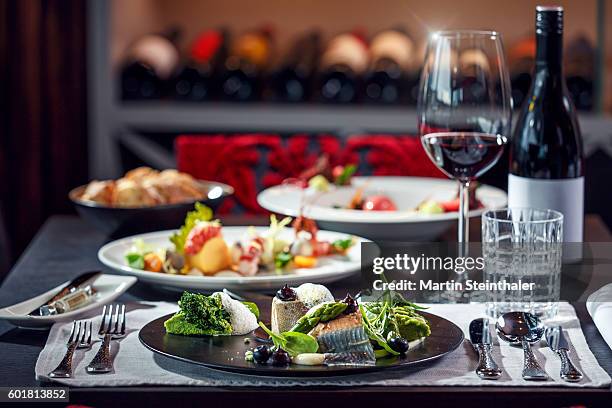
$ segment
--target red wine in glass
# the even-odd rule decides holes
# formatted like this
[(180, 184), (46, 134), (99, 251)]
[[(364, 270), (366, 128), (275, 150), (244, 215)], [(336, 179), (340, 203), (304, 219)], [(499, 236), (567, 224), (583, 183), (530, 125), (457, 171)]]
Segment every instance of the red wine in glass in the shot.
[(491, 168), (500, 159), (507, 139), (500, 135), (493, 135), (475, 132), (438, 132), (424, 135), (421, 140), (424, 147), (429, 157), (444, 173), (450, 177), (464, 182), (474, 180)]

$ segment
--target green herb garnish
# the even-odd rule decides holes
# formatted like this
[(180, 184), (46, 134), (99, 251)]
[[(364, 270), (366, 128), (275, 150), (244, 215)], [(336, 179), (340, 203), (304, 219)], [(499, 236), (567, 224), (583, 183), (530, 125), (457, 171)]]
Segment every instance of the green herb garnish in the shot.
[(213, 213), (211, 209), (205, 205), (196, 201), (194, 210), (187, 213), (184, 224), (177, 233), (173, 234), (170, 238), (170, 240), (174, 245), (177, 252), (184, 255), (184, 246), (188, 235), (192, 228), (200, 221), (209, 221), (212, 219)]
[(318, 342), (314, 337), (303, 333), (291, 331), (278, 334), (270, 331), (262, 321), (258, 325), (270, 336), (276, 348), (281, 348), (286, 351), (292, 358), (300, 354), (309, 353), (316, 353), (318, 350)]
[(339, 239), (332, 242), (332, 246), (336, 251), (340, 252), (344, 252), (350, 248), (353, 244), (354, 240), (353, 237), (349, 237), (344, 239)]
[(347, 184), (348, 181), (356, 171), (358, 167), (354, 164), (349, 164), (344, 167), (342, 173), (333, 181), (337, 185), (343, 185)]
[(282, 269), (289, 264), (293, 257), (290, 252), (283, 252), (285, 251), (277, 253), (274, 259), (275, 267), (278, 269)]
[(260, 312), (257, 305), (255, 303), (246, 301), (241, 302), (255, 315), (257, 319), (259, 319), (260, 313)]
[(144, 257), (142, 254), (136, 253), (129, 253), (125, 255), (125, 256), (128, 266), (135, 269), (144, 269)]

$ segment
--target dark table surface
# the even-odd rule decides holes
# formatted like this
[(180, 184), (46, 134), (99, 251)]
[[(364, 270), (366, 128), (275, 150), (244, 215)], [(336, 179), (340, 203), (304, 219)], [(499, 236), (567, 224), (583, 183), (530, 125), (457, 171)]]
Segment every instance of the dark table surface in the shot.
[[(439, 406), (461, 406), (468, 403), (477, 405), (486, 404), (493, 396), (511, 393), (511, 399), (497, 399), (495, 406), (515, 405), (521, 403), (543, 406), (610, 406), (612, 395), (610, 389), (471, 387), (367, 387), (344, 389), (329, 387), (281, 390), (273, 389), (263, 395), (261, 388), (167, 387), (134, 387), (116, 389), (71, 389), (71, 401), (98, 406), (114, 405), (117, 401), (117, 390), (121, 391), (121, 401), (165, 405), (176, 398), (181, 398), (184, 404), (200, 405), (202, 401), (213, 402), (217, 401), (252, 402), (252, 398), (265, 398), (267, 403), (285, 403), (289, 399), (305, 404), (320, 402), (321, 398), (344, 403), (354, 402), (377, 405), (409, 395), (411, 403), (429, 402), (435, 397)], [(69, 279), (84, 271), (103, 268), (97, 259), (97, 249), (109, 239), (75, 216), (53, 216), (46, 222), (0, 287), (0, 308), (32, 297)], [(18, 329), (0, 320), (0, 386), (43, 386), (34, 379), (34, 367), (38, 356), (46, 341), (47, 331), (39, 331)], [(612, 352), (600, 335), (587, 312), (584, 303), (573, 303), (588, 343), (601, 366), (612, 375)], [(158, 291), (142, 284), (137, 284), (119, 299), (124, 302), (142, 300), (176, 300), (179, 294)], [(598, 216), (586, 216), (585, 240), (592, 242), (611, 242), (612, 236)], [(242, 225), (265, 224), (266, 220), (262, 218), (231, 217), (223, 220), (225, 225)], [(351, 283), (346, 281), (329, 287), (338, 297)], [(479, 235), (476, 221), (471, 235), (475, 241)], [(455, 234), (451, 229), (445, 236), (450, 240)], [(185, 395), (193, 395), (185, 400)]]

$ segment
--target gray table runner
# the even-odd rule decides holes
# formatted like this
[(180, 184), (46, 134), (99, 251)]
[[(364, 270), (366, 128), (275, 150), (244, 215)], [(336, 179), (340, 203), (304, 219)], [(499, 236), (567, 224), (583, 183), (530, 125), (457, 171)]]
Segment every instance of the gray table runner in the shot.
[[(91, 350), (75, 352), (74, 377), (70, 379), (54, 379), (59, 383), (80, 387), (154, 385), (207, 386), (270, 386), (274, 387), (297, 386), (481, 386), (553, 386), (576, 387), (610, 387), (610, 377), (599, 365), (588, 347), (573, 307), (566, 303), (560, 304), (559, 313), (555, 323), (561, 324), (568, 333), (573, 361), (586, 376), (581, 383), (567, 383), (559, 380), (560, 360), (546, 346), (534, 347), (534, 352), (552, 379), (544, 382), (531, 382), (521, 379), (522, 359), (522, 350), (496, 342), (493, 353), (496, 360), (503, 370), (503, 375), (498, 381), (482, 381), (474, 373), (478, 357), (467, 340), (456, 350), (446, 357), (419, 368), (396, 369), (358, 375), (311, 378), (288, 378), (253, 376), (220, 371), (178, 361), (155, 354), (144, 347), (138, 339), (138, 329), (148, 322), (178, 309), (175, 304), (160, 302), (153, 303), (141, 302), (128, 305), (127, 323), (129, 334), (119, 342), (113, 341), (115, 372), (103, 375), (88, 375), (84, 368), (96, 353), (99, 343), (95, 343)], [(47, 375), (60, 361), (65, 351), (65, 343), (70, 330), (70, 323), (55, 324), (51, 330), (46, 344), (37, 361), (35, 371), (37, 380), (51, 381)], [(430, 305), (429, 312), (445, 317), (461, 327), (467, 337), (467, 328), (471, 319), (483, 315), (484, 307), (480, 304), (464, 305)], [(99, 318), (94, 317), (94, 328), (99, 324)]]

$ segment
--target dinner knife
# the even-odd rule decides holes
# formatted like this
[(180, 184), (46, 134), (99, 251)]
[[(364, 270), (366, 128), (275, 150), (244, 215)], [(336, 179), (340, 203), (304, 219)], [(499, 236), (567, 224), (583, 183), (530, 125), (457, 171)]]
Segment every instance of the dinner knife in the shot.
[(103, 272), (99, 271), (90, 271), (82, 274), (72, 280), (64, 286), (54, 295), (42, 305), (38, 307), (29, 313), (29, 315), (36, 316), (40, 316), (40, 307), (43, 306), (48, 305), (57, 300), (62, 298), (80, 287), (86, 286), (96, 280), (101, 273)]
[(491, 354), (492, 344), (493, 339), (489, 327), (489, 321), (486, 317), (473, 320), (470, 324), (469, 329), (470, 339), (473, 346), (478, 353), (479, 357), (479, 363), (475, 373), (482, 379), (496, 380), (501, 376), (502, 372), (495, 362)]
[(560, 376), (564, 381), (571, 382), (577, 382), (582, 379), (583, 375), (573, 364), (570, 359), (568, 354), (569, 350), (568, 342), (561, 326), (553, 326), (545, 328), (545, 335), (546, 341), (551, 350), (559, 356), (561, 360), (561, 365)]

